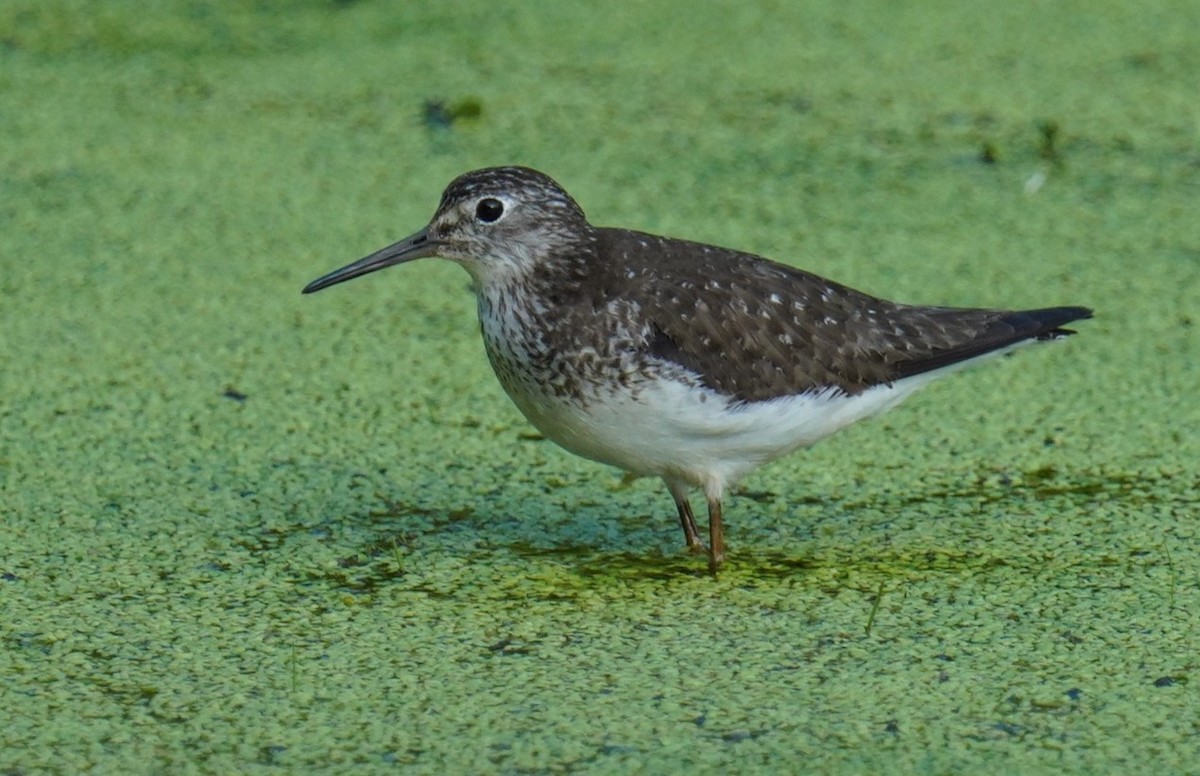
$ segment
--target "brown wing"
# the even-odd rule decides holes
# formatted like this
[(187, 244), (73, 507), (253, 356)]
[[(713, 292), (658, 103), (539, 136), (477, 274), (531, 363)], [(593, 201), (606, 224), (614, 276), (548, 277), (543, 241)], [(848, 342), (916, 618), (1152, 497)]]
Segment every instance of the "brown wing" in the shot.
[(648, 346), (654, 356), (675, 362), (700, 375), (708, 386), (744, 401), (757, 401), (836, 387), (848, 394), (976, 357), (1026, 339), (1067, 335), (1061, 324), (1091, 315), (1087, 309), (1072, 307), (1020, 312), (997, 310), (909, 306), (879, 299), (803, 271), (744, 253), (637, 233), (600, 229), (609, 252), (654, 254), (624, 265), (644, 268), (623, 280), (628, 298), (653, 300), (641, 311), (655, 322)]

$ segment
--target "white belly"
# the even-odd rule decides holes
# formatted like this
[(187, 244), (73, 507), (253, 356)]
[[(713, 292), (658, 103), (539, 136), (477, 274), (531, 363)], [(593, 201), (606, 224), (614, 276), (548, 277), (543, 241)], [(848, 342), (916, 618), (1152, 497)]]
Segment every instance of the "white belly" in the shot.
[(639, 392), (621, 391), (590, 399), (584, 407), (565, 398), (510, 394), (522, 412), (545, 436), (575, 454), (643, 475), (654, 475), (704, 488), (723, 488), (767, 462), (815, 442), (859, 420), (884, 412), (937, 376), (932, 372), (848, 396), (829, 391), (732, 406), (715, 392), (666, 379), (641, 385)]

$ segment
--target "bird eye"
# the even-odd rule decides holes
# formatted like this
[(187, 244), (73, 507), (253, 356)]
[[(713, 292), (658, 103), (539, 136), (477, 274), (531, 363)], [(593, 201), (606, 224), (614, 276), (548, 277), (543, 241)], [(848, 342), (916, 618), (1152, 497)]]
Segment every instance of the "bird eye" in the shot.
[(478, 220), (487, 223), (491, 223), (496, 221), (504, 214), (504, 206), (502, 202), (495, 198), (484, 198), (477, 203), (476, 212), (476, 216)]

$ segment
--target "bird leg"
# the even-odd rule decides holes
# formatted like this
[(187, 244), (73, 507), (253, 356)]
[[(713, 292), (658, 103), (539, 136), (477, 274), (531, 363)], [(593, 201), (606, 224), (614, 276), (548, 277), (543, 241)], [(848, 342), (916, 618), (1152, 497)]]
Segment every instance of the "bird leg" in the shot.
[(693, 512), (685, 491), (678, 490), (673, 486), (669, 486), (677, 508), (680, 522), (685, 538), (688, 550), (693, 553), (705, 553), (706, 549), (700, 539)]
[(715, 576), (720, 565), (725, 560), (726, 550), (723, 534), (721, 499), (719, 495), (706, 494), (709, 514), (709, 537), (708, 564), (710, 574)]

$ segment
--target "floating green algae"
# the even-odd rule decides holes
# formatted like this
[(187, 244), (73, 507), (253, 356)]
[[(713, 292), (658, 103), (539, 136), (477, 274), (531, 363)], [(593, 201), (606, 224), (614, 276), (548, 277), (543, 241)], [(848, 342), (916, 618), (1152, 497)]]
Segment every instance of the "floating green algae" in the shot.
[[(502, 772), (1189, 772), (1200, 759), (1196, 681), (1200, 380), (1195, 308), (1200, 288), (1195, 79), (1200, 21), (1194, 2), (1021, 6), (749, 3), (708, 13), (677, 5), (322, 2), (141, 4), (11, 0), (0, 7), (0, 219), (4, 233), (0, 296), (0, 708), (0, 770), (7, 772), (246, 772), (263, 768)], [(715, 581), (682, 547), (671, 501), (660, 485), (574, 459), (536, 436), (502, 394), (481, 354), (467, 278), (456, 266), (424, 261), (306, 299), (303, 283), (423, 225), (446, 182), (467, 168), (526, 163), (555, 175), (597, 221), (754, 250), (898, 300), (964, 305), (1088, 304), (1098, 312), (1070, 341), (1019, 353), (931, 387), (896, 411), (756, 473), (726, 505), (732, 558)]]

